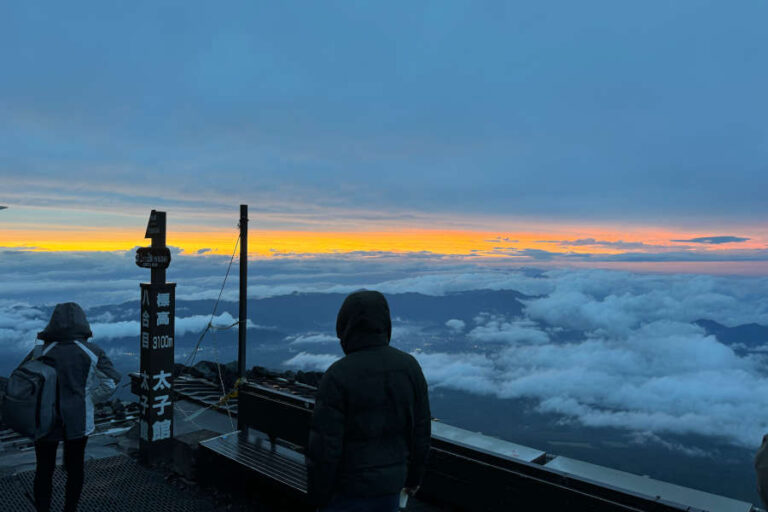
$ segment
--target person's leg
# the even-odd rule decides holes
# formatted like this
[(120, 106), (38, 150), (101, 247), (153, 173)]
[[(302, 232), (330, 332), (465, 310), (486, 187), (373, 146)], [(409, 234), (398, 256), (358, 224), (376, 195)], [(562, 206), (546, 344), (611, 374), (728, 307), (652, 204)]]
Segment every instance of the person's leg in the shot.
[(64, 441), (64, 465), (67, 475), (65, 505), (64, 512), (76, 512), (84, 481), (84, 452), (88, 437), (77, 439)]
[(34, 496), (36, 508), (38, 512), (49, 512), (52, 493), (52, 481), (56, 463), (56, 452), (59, 441), (45, 440), (39, 440), (35, 442), (36, 468), (34, 483)]

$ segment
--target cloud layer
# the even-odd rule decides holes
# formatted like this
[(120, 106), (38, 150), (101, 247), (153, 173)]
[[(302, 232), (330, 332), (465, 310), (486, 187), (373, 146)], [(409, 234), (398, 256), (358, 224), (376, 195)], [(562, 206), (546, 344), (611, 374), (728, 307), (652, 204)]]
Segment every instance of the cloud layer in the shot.
[(309, 344), (315, 344), (338, 343), (339, 341), (337, 337), (333, 335), (321, 333), (312, 333), (303, 335), (287, 337), (285, 340), (292, 345)]
[(108, 3), (83, 7), (50, 5), (45, 18), (25, 3), (13, 3), (4, 8), (0, 52), (6, 72), (0, 86), (0, 110), (8, 121), (0, 126), (0, 171), (5, 204), (55, 208), (135, 211), (164, 205), (202, 213), (201, 217), (222, 213), (245, 198), (260, 206), (260, 221), (271, 226), (314, 226), (413, 216), (491, 215), (507, 219), (512, 215), (564, 218), (669, 220), (733, 219), (750, 222), (766, 213), (765, 125), (768, 72), (758, 63), (768, 42), (763, 23), (768, 9), (762, 1), (747, 2), (737, 11), (720, 2), (680, 1), (671, 9), (650, 9), (639, 3), (576, 4), (561, 0), (548, 7), (537, 3), (490, 6), (472, 3), (429, 4), (414, 10), (411, 3), (304, 5), (299, 17), (294, 7), (279, 1), (263, 5), (240, 1), (230, 10), (203, 4), (182, 5), (171, 15), (157, 3), (136, 4), (130, 9)]
[(671, 240), (674, 242), (681, 242), (716, 245), (730, 243), (736, 243), (745, 242), (750, 240), (750, 238), (733, 236), (712, 236), (708, 237), (699, 237), (690, 239), (680, 240)]
[[(694, 433), (721, 437), (741, 446), (753, 446), (768, 428), (763, 412), (768, 405), (765, 352), (768, 342), (745, 355), (719, 342), (693, 322), (705, 318), (729, 327), (752, 323), (768, 325), (768, 278), (636, 273), (596, 270), (552, 269), (509, 269), (476, 265), (409, 261), (396, 264), (378, 261), (290, 260), (256, 262), (250, 296), (264, 297), (301, 292), (345, 293), (364, 287), (390, 294), (413, 293), (450, 298), (450, 294), (470, 290), (516, 290), (524, 307), (519, 314), (519, 303), (457, 316), (458, 311), (436, 320), (394, 318), (393, 338), (404, 343), (418, 357), (433, 388), (447, 387), (509, 399), (522, 398), (535, 399), (539, 409), (588, 426), (611, 426), (660, 435), (667, 433)], [(125, 312), (138, 305), (138, 282), (143, 276), (126, 254), (83, 255), (78, 254), (0, 253), (0, 275), (6, 295), (0, 300), (0, 334), (8, 351), (18, 357), (31, 346), (37, 332), (44, 327), (55, 301), (80, 300), (88, 308), (127, 301)], [(216, 297), (227, 262), (226, 256), (177, 257), (171, 279), (178, 280), (179, 300)], [(324, 328), (284, 334), (285, 365), (296, 368), (324, 369), (340, 355), (336, 338)], [(110, 340), (137, 334), (139, 324), (131, 315), (102, 312), (91, 317), (95, 336), (109, 345)], [(177, 335), (201, 331), (210, 319), (207, 315), (187, 315), (177, 312)], [(235, 319), (227, 312), (214, 319), (215, 325), (230, 325)], [(223, 297), (236, 299), (235, 283), (230, 283)]]
[[(638, 433), (638, 442), (646, 442), (664, 434), (698, 434), (719, 438), (740, 446), (754, 448), (768, 427), (763, 411), (768, 407), (768, 379), (765, 359), (757, 355), (740, 356), (692, 322), (705, 317), (732, 326), (753, 322), (768, 324), (768, 280), (675, 275), (671, 276), (629, 274), (621, 272), (552, 270), (539, 277), (540, 296), (522, 300), (526, 306), (520, 318), (497, 313), (477, 314), (471, 325), (461, 326), (455, 318), (445, 323), (446, 335), (456, 336), (464, 326), (471, 349), (458, 352), (418, 350), (411, 353), (420, 361), (432, 389), (444, 387), (507, 399), (526, 398), (535, 400), (540, 413), (553, 413), (586, 426), (623, 428)], [(330, 354), (301, 354), (287, 363), (321, 370), (338, 357)]]

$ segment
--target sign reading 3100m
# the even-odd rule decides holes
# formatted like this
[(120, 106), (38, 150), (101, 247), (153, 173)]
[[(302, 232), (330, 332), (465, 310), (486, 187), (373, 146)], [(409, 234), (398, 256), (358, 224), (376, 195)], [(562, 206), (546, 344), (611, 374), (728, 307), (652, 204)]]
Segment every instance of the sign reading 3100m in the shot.
[(166, 247), (142, 247), (137, 249), (135, 262), (136, 261), (137, 266), (144, 268), (160, 268), (164, 269), (168, 267), (171, 261), (171, 256), (170, 249)]

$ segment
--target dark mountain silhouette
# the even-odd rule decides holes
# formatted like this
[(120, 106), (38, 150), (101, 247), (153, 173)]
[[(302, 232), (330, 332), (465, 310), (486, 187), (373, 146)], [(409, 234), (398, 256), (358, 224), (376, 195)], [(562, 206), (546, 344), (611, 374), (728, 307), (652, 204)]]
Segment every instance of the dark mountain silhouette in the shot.
[[(433, 296), (417, 293), (385, 294), (389, 303), (392, 316), (406, 320), (443, 324), (450, 319), (460, 319), (470, 324), (473, 318), (482, 312), (503, 314), (507, 316), (516, 316), (522, 313), (523, 305), (520, 299), (526, 299), (526, 295), (512, 290), (478, 290), (446, 294), (442, 296)], [(337, 312), (347, 294), (340, 293), (295, 293), (260, 299), (249, 299), (248, 304), (248, 317), (253, 323), (291, 333), (312, 330), (334, 330)], [(138, 318), (139, 308), (137, 300), (121, 304), (89, 308), (88, 313), (92, 318), (107, 312), (113, 315), (115, 320), (134, 320)], [(177, 302), (176, 317), (211, 314), (215, 300), (179, 300)], [(237, 302), (220, 302), (217, 308), (217, 315), (226, 312), (236, 318), (238, 314)]]
[(704, 328), (708, 334), (713, 335), (722, 343), (730, 346), (740, 344), (749, 349), (753, 349), (768, 344), (768, 326), (761, 325), (756, 323), (745, 324), (733, 327), (727, 327), (715, 321), (704, 319), (700, 319), (694, 323)]

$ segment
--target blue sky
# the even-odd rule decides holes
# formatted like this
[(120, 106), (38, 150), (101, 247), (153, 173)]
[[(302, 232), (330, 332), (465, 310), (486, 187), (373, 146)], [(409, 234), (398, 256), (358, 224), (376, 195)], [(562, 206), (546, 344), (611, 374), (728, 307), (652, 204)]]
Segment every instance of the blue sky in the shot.
[(93, 210), (115, 216), (110, 225), (131, 226), (151, 208), (164, 208), (205, 222), (247, 201), (260, 225), (268, 229), (348, 229), (350, 225), (502, 227), (531, 222), (659, 226), (692, 230), (692, 236), (752, 236), (765, 227), (768, 148), (768, 57), (768, 4), (758, 0), (730, 3), (698, 0), (669, 2), (389, 2), (380, 4), (343, 2), (146, 2), (6, 3), (0, 9), (0, 175), (4, 183), (0, 203), (24, 212), (20, 225), (105, 223), (87, 215)]

